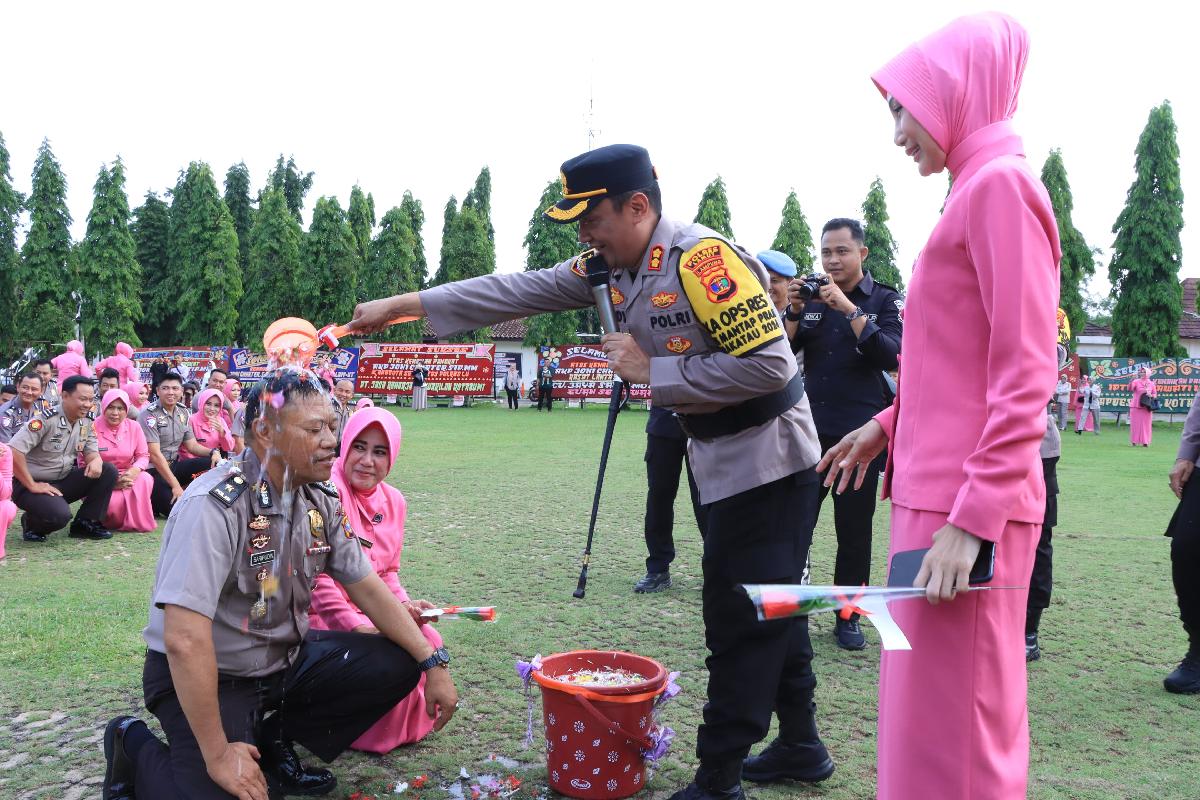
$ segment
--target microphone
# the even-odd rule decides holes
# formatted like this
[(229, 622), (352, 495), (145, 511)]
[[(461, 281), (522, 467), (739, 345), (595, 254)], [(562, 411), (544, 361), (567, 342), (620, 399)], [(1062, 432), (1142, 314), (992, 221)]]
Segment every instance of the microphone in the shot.
[(605, 333), (616, 333), (617, 329), (609, 285), (610, 275), (609, 267), (603, 257), (594, 251), (590, 257), (585, 254), (585, 266), (586, 274), (600, 318), (601, 324)]

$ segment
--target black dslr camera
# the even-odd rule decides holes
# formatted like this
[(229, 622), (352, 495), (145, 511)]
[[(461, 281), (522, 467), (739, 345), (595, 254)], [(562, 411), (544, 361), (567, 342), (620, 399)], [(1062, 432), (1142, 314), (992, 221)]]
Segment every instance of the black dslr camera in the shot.
[(819, 273), (813, 273), (800, 278), (797, 290), (800, 299), (806, 302), (819, 295), (821, 287), (830, 284), (830, 279), (827, 274)]

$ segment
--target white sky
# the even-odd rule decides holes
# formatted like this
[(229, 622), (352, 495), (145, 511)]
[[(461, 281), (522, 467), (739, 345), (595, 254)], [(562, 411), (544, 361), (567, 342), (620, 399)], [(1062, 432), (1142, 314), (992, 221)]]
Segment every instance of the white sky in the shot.
[[(691, 221), (704, 186), (719, 173), (728, 186), (736, 238), (751, 251), (770, 247), (787, 192), (794, 187), (814, 233), (833, 216), (856, 216), (872, 178), (882, 177), (904, 274), (936, 221), (946, 187), (945, 175), (922, 179), (891, 141), (891, 120), (868, 74), (906, 45), (962, 13), (993, 8), (1011, 13), (1029, 29), (1033, 45), (1016, 122), (1036, 171), (1052, 147), (1062, 148), (1075, 200), (1075, 221), (1090, 245), (1106, 248), (1133, 176), (1134, 148), (1152, 106), (1171, 99), (1179, 131), (1184, 192), (1199, 191), (1200, 116), (1196, 107), (1199, 49), (1181, 3), (950, 2), (854, 3), (752, 2), (454, 3), (57, 3), (24, 1), (0, 13), (0, 127), (11, 155), (14, 183), (27, 194), (37, 145), (47, 135), (67, 175), (74, 238), (83, 237), (97, 169), (120, 153), (127, 166), (131, 208), (151, 189), (163, 192), (191, 159), (209, 162), (220, 182), (230, 165), (244, 159), (257, 188), (281, 151), (316, 174), (305, 217), (321, 195), (336, 194), (344, 206), (355, 181), (374, 194), (378, 217), (411, 190), (424, 204), (426, 255), (436, 269), (443, 206), (451, 193), (462, 199), (483, 164), (491, 168), (499, 271), (524, 268), (523, 236), (544, 186), (562, 161), (586, 149), (589, 88), (593, 91), (596, 145), (630, 141), (648, 147), (662, 180), (666, 214)], [(1198, 252), (1200, 234), (1194, 225), (1183, 233), (1184, 256)], [(1200, 259), (1184, 259), (1183, 276), (1200, 276)]]

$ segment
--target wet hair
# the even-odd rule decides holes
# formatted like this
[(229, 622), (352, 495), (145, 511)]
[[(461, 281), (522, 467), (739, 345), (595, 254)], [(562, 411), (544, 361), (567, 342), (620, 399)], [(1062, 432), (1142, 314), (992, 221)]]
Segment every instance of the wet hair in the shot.
[(651, 210), (657, 215), (662, 216), (662, 202), (660, 186), (657, 180), (647, 186), (631, 190), (618, 194), (609, 196), (614, 211), (620, 212), (627, 202), (637, 193), (645, 194), (648, 199)]
[(44, 359), (39, 359), (34, 362), (34, 368), (39, 367), (44, 365), (53, 368), (52, 360), (42, 358)]
[(174, 382), (179, 383), (182, 388), (183, 381), (182, 377), (176, 372), (168, 372), (159, 380), (159, 385), (168, 382)]
[(863, 226), (859, 220), (851, 218), (834, 218), (825, 223), (822, 229), (822, 236), (831, 231), (843, 229), (848, 229), (853, 239), (860, 245), (864, 244), (865, 240), (865, 234)]
[(40, 384), (42, 380), (41, 376), (34, 371), (29, 371), (18, 377), (18, 384), (23, 381), (28, 380), (37, 380)]
[(101, 380), (108, 378), (114, 378), (120, 381), (120, 373), (115, 369), (110, 367), (106, 367), (99, 373), (98, 379)]
[(307, 371), (302, 372), (291, 369), (283, 369), (255, 383), (244, 396), (244, 408), (245, 438), (249, 441), (254, 438), (254, 423), (266, 413), (265, 405), (270, 403), (270, 398), (275, 395), (282, 395), (284, 405), (296, 398), (324, 394), (318, 379)]
[(78, 387), (82, 385), (93, 386), (92, 378), (81, 375), (72, 375), (63, 382), (60, 388), (61, 394), (73, 394)]

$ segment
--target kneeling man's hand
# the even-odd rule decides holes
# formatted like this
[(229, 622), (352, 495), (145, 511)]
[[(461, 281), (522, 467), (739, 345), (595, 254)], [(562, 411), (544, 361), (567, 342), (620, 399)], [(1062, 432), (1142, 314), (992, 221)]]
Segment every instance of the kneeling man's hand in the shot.
[(454, 714), (458, 703), (458, 694), (448, 669), (439, 666), (431, 669), (426, 672), (427, 679), (425, 689), (427, 713), (431, 719), (435, 719), (434, 730), (439, 731), (447, 724)]

